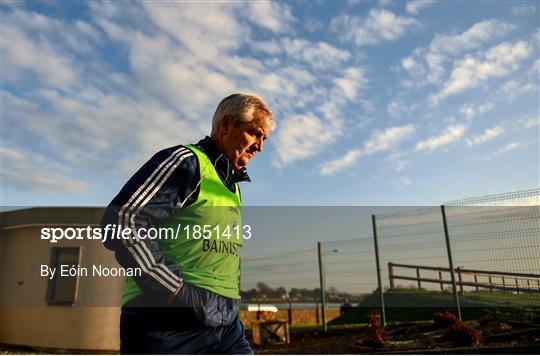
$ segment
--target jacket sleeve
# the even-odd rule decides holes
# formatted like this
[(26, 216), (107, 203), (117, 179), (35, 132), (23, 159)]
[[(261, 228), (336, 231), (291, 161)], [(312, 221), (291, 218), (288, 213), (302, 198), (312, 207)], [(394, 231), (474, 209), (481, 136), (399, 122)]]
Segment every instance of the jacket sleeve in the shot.
[[(133, 277), (143, 293), (153, 293), (169, 295), (177, 293), (183, 284), (182, 274), (179, 267), (176, 263), (169, 261), (160, 249), (156, 240), (140, 237), (138, 231), (144, 229), (157, 228), (172, 216), (196, 200), (199, 192), (199, 164), (196, 156), (188, 149), (182, 146), (176, 146), (159, 152), (140, 168), (128, 181), (106, 209), (101, 219), (100, 224), (106, 238), (104, 244), (106, 248), (115, 252), (115, 256), (120, 265), (125, 268), (140, 268), (143, 276)], [(128, 239), (118, 238), (117, 231), (131, 231)]]

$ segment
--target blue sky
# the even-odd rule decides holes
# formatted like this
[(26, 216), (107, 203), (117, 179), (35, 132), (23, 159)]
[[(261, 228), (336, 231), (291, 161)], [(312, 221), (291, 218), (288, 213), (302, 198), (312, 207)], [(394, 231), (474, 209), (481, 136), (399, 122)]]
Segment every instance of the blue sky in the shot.
[(136, 169), (160, 148), (197, 141), (209, 132), (212, 113), (222, 97), (241, 90), (262, 94), (276, 114), (278, 125), (262, 152), (247, 168), (254, 182), (241, 185), (245, 205), (428, 205), (465, 197), (526, 189), (539, 186), (539, 15), (539, 2), (500, 1), (462, 2), (455, 1), (229, 2), (2, 2), (2, 121), (2, 206), (106, 205)]

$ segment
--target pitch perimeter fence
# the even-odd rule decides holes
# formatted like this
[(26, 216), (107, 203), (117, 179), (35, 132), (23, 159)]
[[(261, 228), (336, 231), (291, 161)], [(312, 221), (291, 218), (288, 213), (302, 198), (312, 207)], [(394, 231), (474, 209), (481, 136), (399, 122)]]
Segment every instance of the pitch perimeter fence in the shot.
[[(242, 285), (258, 282), (260, 288), (244, 295), (249, 300), (260, 298), (275, 302), (298, 303), (318, 308), (321, 304), (321, 321), (325, 331), (327, 319), (326, 311), (328, 306), (342, 306), (342, 314), (332, 323), (365, 322), (370, 311), (376, 309), (380, 310), (384, 321), (430, 320), (436, 311), (449, 310), (466, 319), (477, 318), (490, 313), (510, 313), (514, 316), (532, 320), (540, 315), (540, 188), (524, 191), (453, 201), (437, 207), (423, 207), (372, 216), (372, 236), (318, 243), (317, 248), (262, 256), (254, 256), (242, 259)], [(271, 297), (260, 292), (265, 290)]]

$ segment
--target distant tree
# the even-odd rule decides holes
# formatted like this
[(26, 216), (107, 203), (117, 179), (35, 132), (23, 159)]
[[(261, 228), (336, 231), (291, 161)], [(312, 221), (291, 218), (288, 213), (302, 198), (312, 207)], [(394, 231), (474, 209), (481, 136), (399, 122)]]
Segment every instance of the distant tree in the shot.
[(287, 294), (287, 290), (282, 286), (278, 287), (280, 288), (277, 288), (275, 292), (276, 296), (276, 297), (280, 297), (286, 294)]
[(263, 282), (258, 282), (257, 285), (258, 291), (268, 297), (274, 295), (274, 289)]
[(297, 288), (291, 288), (289, 292), (290, 297), (294, 299), (297, 299), (301, 297), (301, 293), (299, 289)]
[(251, 288), (253, 289), (246, 291), (242, 291), (241, 294), (242, 298), (249, 299), (254, 299), (257, 297), (258, 293), (258, 292), (255, 288)]

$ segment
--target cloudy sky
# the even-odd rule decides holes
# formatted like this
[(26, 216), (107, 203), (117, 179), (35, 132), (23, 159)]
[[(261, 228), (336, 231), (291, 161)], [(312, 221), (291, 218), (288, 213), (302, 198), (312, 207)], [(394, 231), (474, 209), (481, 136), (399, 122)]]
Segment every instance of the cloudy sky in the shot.
[(539, 2), (500, 1), (462, 2), (449, 1), (233, 2), (132, 2), (2, 1), (1, 175), (2, 205), (106, 205), (136, 169), (160, 148), (197, 141), (209, 132), (212, 113), (223, 96), (240, 91), (255, 92), (265, 97), (277, 116), (278, 126), (260, 155), (248, 166), (253, 182), (241, 185), (246, 205), (424, 205), (473, 196), (526, 189), (539, 186)]

